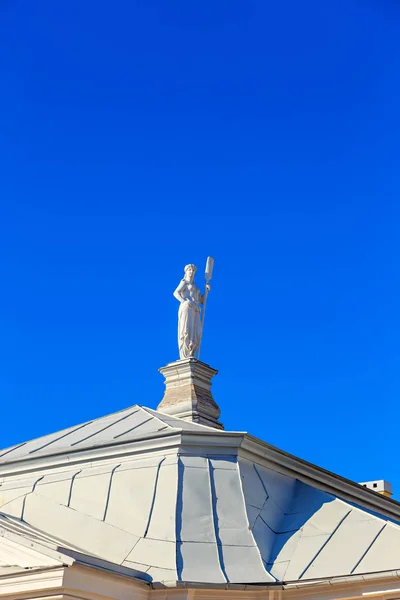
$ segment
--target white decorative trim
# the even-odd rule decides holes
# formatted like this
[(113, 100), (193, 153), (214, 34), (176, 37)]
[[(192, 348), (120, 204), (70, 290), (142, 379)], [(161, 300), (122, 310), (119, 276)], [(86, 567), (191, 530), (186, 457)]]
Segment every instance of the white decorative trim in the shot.
[(225, 455), (240, 456), (269, 467), (351, 502), (355, 503), (393, 519), (400, 520), (400, 503), (376, 493), (355, 483), (285, 452), (243, 432), (223, 432), (216, 430), (195, 431), (187, 432), (171, 429), (157, 434), (153, 433), (129, 443), (116, 443), (86, 450), (80, 450), (12, 462), (0, 465), (0, 477), (5, 477), (26, 474), (40, 471), (69, 469), (79, 465), (104, 461), (129, 460), (133, 457), (149, 455), (164, 455), (170, 453), (206, 455)]

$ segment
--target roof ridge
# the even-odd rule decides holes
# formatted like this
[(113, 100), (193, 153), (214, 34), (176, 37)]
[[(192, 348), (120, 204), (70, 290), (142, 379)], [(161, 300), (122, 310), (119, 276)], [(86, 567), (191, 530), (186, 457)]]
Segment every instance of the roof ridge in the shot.
[(160, 418), (157, 414), (152, 414), (159, 412), (140, 405), (138, 405), (140, 409), (148, 414), (152, 417), (158, 420), (159, 422), (168, 427), (171, 429), (179, 429), (173, 427), (168, 423)]
[[(151, 409), (143, 407), (146, 411), (150, 411), (151, 414), (161, 420), (157, 415), (161, 415), (166, 417), (171, 420), (176, 420), (180, 422), (189, 424), (196, 427), (203, 428), (209, 431), (217, 432), (222, 434), (227, 433), (225, 430), (218, 429), (214, 427), (191, 421), (187, 421), (175, 415), (171, 415), (158, 410)], [(178, 429), (178, 427), (174, 428), (176, 427), (169, 426), (173, 429)], [(182, 426), (181, 429), (185, 429)], [(158, 413), (156, 414), (153, 413)]]

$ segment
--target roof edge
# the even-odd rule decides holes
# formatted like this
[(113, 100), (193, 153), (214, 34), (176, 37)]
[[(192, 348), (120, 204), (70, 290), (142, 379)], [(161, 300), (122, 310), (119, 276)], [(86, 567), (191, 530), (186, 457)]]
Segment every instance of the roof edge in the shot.
[(170, 431), (164, 431), (157, 434), (149, 434), (130, 442), (118, 442), (111, 444), (101, 445), (86, 449), (68, 450), (56, 453), (10, 461), (6, 463), (0, 464), (0, 477), (6, 477), (12, 475), (33, 472), (39, 470), (56, 467), (68, 466), (78, 464), (84, 462), (119, 458), (125, 456), (140, 454), (145, 452), (162, 451), (175, 448), (179, 446), (181, 442), (181, 431), (175, 429)]
[(218, 449), (228, 448), (235, 452), (239, 447), (246, 433), (242, 432), (230, 432), (204, 427), (204, 431), (186, 431), (173, 428), (162, 432), (146, 434), (132, 441), (109, 443), (85, 449), (67, 450), (41, 456), (33, 456), (29, 458), (23, 458), (8, 462), (0, 463), (0, 477), (37, 471), (38, 470), (67, 465), (73, 465), (88, 461), (112, 459), (149, 452), (160, 452), (184, 446), (198, 447), (205, 446), (211, 449), (220, 448)]
[(151, 588), (156, 589), (172, 587), (190, 589), (196, 588), (203, 589), (234, 590), (269, 590), (273, 589), (278, 590), (300, 589), (305, 587), (319, 585), (335, 586), (356, 584), (362, 582), (368, 584), (385, 580), (400, 579), (400, 570), (390, 570), (344, 576), (338, 576), (323, 578), (319, 578), (304, 580), (297, 580), (285, 582), (253, 583), (212, 583), (185, 581), (181, 581), (158, 583), (152, 583)]

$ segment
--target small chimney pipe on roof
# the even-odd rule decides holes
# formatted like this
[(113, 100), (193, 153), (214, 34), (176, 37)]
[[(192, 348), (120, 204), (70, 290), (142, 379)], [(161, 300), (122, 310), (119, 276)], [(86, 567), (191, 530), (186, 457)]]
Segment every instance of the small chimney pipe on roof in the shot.
[(392, 487), (391, 483), (385, 480), (373, 480), (375, 481), (363, 482), (358, 485), (360, 485), (376, 492), (386, 497), (391, 497), (393, 492), (392, 491)]

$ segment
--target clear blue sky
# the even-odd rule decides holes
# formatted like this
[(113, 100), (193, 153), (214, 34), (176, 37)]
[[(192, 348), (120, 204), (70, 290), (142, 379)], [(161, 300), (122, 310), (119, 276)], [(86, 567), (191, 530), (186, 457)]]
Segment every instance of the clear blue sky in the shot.
[(177, 303), (172, 294), (188, 261), (199, 265), (198, 284), (208, 253), (216, 260), (207, 318), (202, 358), (220, 371), (213, 388), (227, 429), (245, 430), (288, 451), (355, 480), (388, 478), (400, 498), (398, 415), (400, 395), (399, 171), (400, 149), (400, 9), (397, 0), (245, 0), (195, 0), (39, 1), (4, 0), (0, 1), (0, 268), (2, 284), (0, 303), (0, 394), (2, 410), (1, 447), (10, 445), (138, 403), (155, 408), (163, 395), (163, 380), (157, 369), (177, 357), (176, 336)]

